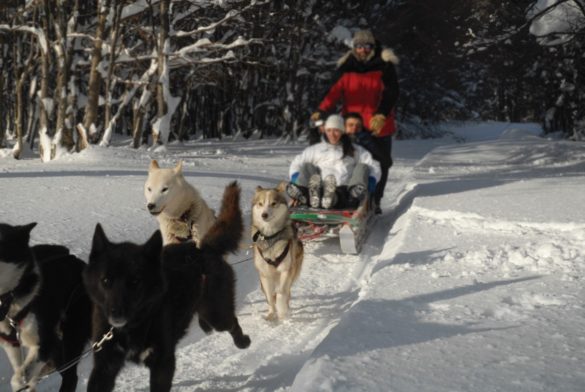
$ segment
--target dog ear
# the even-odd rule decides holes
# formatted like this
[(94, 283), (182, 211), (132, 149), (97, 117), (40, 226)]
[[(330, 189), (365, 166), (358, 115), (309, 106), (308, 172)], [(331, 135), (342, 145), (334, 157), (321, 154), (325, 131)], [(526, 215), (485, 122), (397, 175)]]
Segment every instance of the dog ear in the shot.
[(276, 189), (278, 192), (285, 193), (287, 185), (288, 185), (288, 181), (284, 181), (284, 180), (277, 185)]
[(156, 230), (146, 243), (144, 245), (144, 252), (147, 256), (160, 261), (160, 257), (162, 250), (162, 235), (160, 230)]
[(34, 222), (26, 225), (21, 226), (17, 226), (17, 232), (19, 237), (21, 236), (26, 239), (27, 244), (30, 239), (30, 234), (32, 230), (37, 224), (38, 223)]
[(95, 229), (92, 243), (90, 259), (91, 261), (91, 255), (102, 252), (106, 247), (109, 241), (101, 225), (98, 222)]
[(33, 222), (26, 225), (21, 226), (21, 228), (24, 232), (25, 231), (30, 234), (30, 233), (35, 226), (36, 228), (37, 222)]
[(149, 171), (156, 169), (159, 169), (160, 167), (157, 161), (158, 160), (151, 160), (150, 166), (149, 167)]
[(264, 190), (264, 188), (260, 186), (257, 186), (256, 188), (256, 192), (258, 192)]
[(181, 159), (177, 164), (174, 170), (176, 173), (180, 173), (182, 172), (183, 162)]

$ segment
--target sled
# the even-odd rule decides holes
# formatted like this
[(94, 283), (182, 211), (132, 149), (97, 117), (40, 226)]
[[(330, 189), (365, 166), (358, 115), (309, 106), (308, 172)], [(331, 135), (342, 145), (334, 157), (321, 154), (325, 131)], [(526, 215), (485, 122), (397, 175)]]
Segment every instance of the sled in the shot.
[(354, 209), (330, 210), (306, 207), (293, 207), (290, 211), (290, 217), (297, 229), (299, 239), (304, 242), (335, 237), (339, 238), (340, 247), (342, 252), (348, 254), (358, 254), (367, 236), (369, 227), (370, 227), (374, 218), (374, 212), (370, 205), (369, 201), (366, 199), (358, 208)]

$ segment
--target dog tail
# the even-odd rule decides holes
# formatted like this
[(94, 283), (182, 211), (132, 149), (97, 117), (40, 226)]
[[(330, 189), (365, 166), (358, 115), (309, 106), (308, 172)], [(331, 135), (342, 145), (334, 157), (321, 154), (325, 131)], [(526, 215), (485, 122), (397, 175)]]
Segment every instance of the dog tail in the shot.
[(224, 255), (228, 253), (237, 251), (243, 234), (243, 223), (242, 212), (240, 208), (240, 188), (236, 180), (225, 187), (219, 214), (215, 222), (205, 235), (201, 243), (201, 250), (207, 250)]

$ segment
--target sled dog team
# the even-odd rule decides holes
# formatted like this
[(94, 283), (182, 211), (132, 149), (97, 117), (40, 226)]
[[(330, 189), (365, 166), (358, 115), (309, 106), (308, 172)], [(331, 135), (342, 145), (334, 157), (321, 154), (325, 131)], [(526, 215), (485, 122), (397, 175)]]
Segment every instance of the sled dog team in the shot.
[[(150, 165), (144, 191), (148, 211), (157, 218), (160, 228), (143, 244), (110, 241), (99, 222), (94, 231), (88, 264), (71, 254), (65, 246), (48, 244), (30, 245), (30, 234), (36, 223), (20, 226), (0, 224), (0, 342), (14, 371), (10, 382), (13, 391), (34, 391), (40, 378), (57, 370), (62, 376), (60, 392), (74, 392), (77, 385), (77, 362), (86, 355), (93, 352), (93, 366), (87, 388), (90, 392), (113, 391), (118, 373), (127, 361), (144, 364), (150, 371), (150, 391), (170, 391), (175, 368), (175, 352), (178, 342), (187, 332), (193, 317), (197, 315), (199, 326), (205, 332), (228, 331), (236, 347), (246, 349), (252, 341), (242, 330), (235, 314), (235, 274), (225, 255), (237, 251), (242, 240), (243, 226), (239, 185), (234, 181), (226, 186), (217, 217), (194, 187), (182, 175), (182, 162), (173, 168), (161, 168), (154, 159)], [(285, 319), (288, 313), (291, 287), (299, 275), (303, 259), (303, 247), (290, 220), (284, 182), (271, 189), (258, 187), (253, 197), (251, 235), (254, 252), (254, 262), (268, 306), (267, 320)]]

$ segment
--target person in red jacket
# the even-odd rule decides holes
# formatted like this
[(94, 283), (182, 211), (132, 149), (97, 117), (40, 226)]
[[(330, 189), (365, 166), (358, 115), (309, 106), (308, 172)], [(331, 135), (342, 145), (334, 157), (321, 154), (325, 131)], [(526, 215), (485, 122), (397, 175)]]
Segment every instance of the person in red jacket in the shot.
[[(398, 62), (398, 58), (391, 49), (382, 47), (369, 30), (360, 30), (354, 34), (352, 42), (352, 49), (339, 60), (336, 74), (332, 85), (311, 118), (313, 122), (323, 118), (325, 113), (334, 110), (339, 102), (343, 103), (341, 111), (344, 115), (351, 112), (359, 113), (363, 118), (365, 127), (376, 137), (376, 142), (388, 155), (391, 160), (392, 136), (396, 130), (394, 109), (399, 93), (399, 86), (395, 66)], [(389, 167), (382, 171), (382, 176), (374, 194), (374, 199), (377, 205), (376, 212), (381, 213), (380, 204), (388, 176)]]

